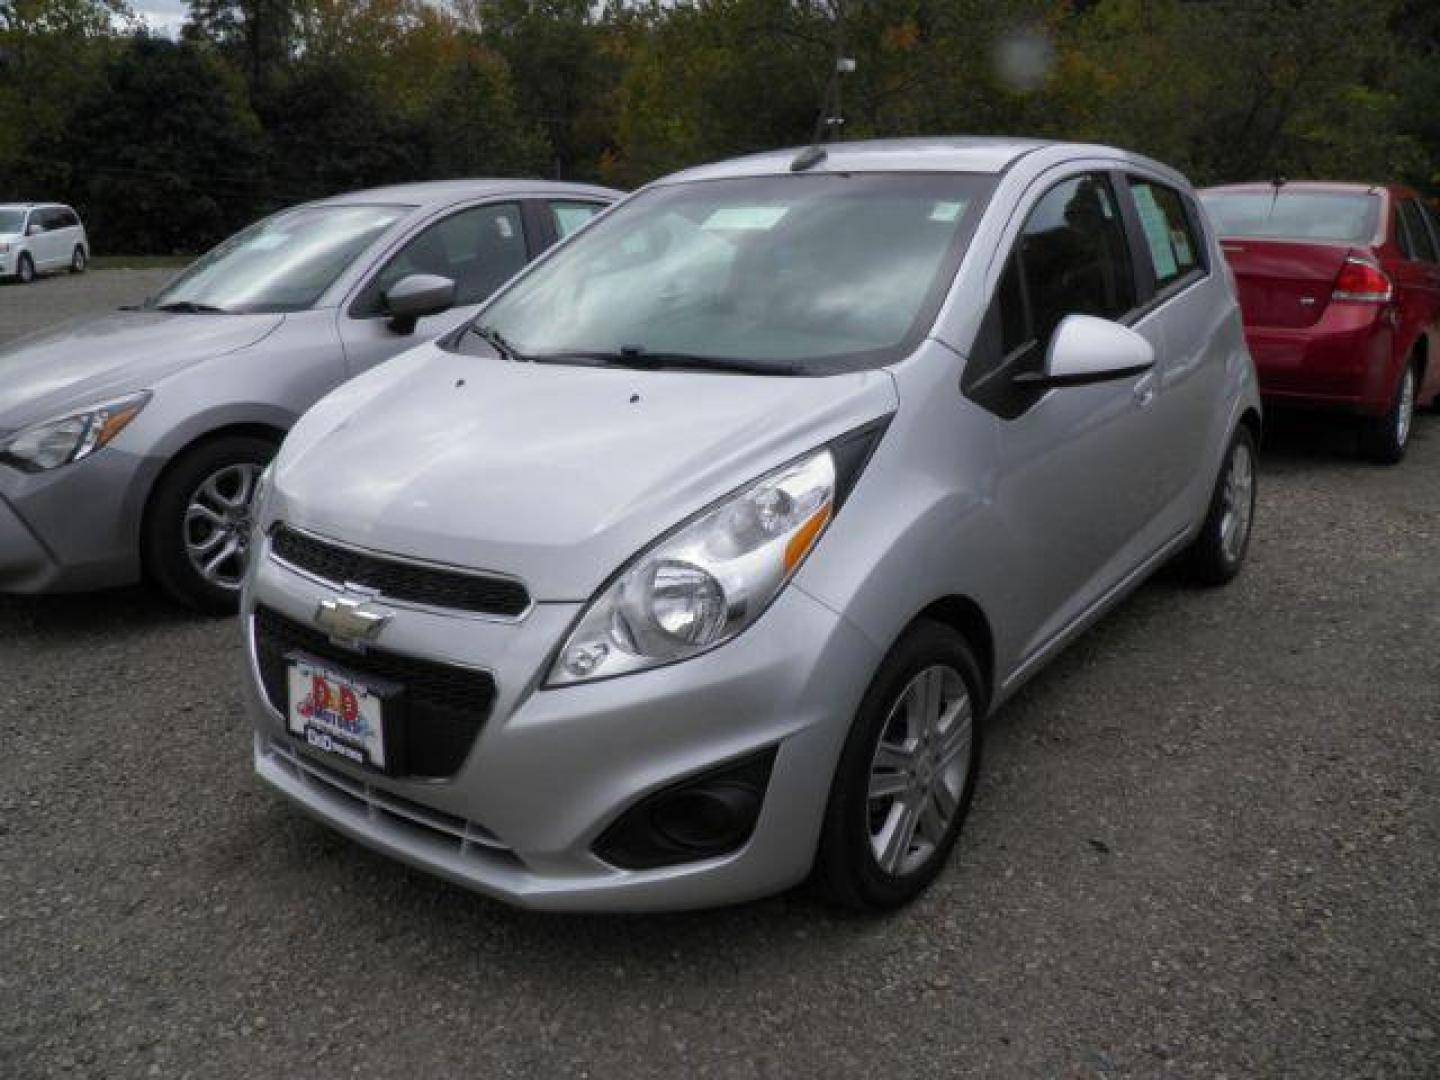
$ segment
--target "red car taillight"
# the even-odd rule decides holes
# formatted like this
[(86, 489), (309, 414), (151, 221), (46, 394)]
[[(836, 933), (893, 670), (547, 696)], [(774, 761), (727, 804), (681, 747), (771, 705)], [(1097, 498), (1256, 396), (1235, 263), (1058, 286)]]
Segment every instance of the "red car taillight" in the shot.
[(1393, 283), (1377, 264), (1367, 259), (1355, 256), (1348, 256), (1343, 264), (1332, 293), (1333, 300), (1373, 303), (1388, 303), (1393, 297)]

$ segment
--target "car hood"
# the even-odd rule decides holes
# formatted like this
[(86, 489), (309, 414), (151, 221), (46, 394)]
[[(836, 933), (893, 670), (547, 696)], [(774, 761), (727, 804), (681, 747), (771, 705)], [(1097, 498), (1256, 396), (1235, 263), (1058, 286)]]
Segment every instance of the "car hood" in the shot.
[(19, 233), (9, 232), (0, 232), (0, 243), (12, 243), (23, 239), (23, 235)]
[(0, 431), (9, 430), (144, 388), (178, 368), (253, 345), (281, 325), (283, 314), (189, 314), (143, 311), (120, 311), (95, 318), (79, 319), (0, 347)]
[(839, 434), (895, 411), (895, 382), (881, 370), (818, 379), (512, 363), (453, 354), (425, 345), (352, 382), (321, 402), (294, 428), (278, 459), (266, 514), (320, 535), (381, 552), (518, 576), (541, 601), (583, 601), (634, 554), (714, 500)]

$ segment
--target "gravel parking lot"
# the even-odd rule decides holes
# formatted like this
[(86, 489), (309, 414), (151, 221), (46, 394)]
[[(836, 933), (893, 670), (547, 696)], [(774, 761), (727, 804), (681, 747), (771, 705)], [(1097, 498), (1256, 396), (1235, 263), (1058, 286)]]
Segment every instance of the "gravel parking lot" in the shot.
[[(372, 855), (283, 806), (253, 780), (238, 693), (238, 626), (179, 613), (143, 590), (0, 603), (0, 1077), (338, 1077), (1279, 1076), (1440, 1076), (1440, 417), (1422, 417), (1409, 461), (1389, 470), (1356, 461), (1346, 435), (1295, 422), (1275, 425), (1263, 460), (1261, 505), (1250, 566), (1230, 589), (1200, 593), (1163, 574), (1077, 644), (988, 725), (987, 766), (953, 865), (913, 909), (880, 922), (840, 916), (800, 894), (710, 913), (640, 918), (566, 918), (520, 914)], [(0, 290), (0, 337), (143, 295), (166, 275), (108, 272)]]

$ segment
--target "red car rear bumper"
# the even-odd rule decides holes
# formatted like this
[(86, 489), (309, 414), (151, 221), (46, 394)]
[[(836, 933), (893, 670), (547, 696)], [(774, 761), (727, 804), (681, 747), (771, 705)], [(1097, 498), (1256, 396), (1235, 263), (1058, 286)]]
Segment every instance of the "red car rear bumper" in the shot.
[(1262, 397), (1270, 404), (1339, 409), (1379, 416), (1391, 406), (1396, 376), (1393, 359), (1394, 331), (1389, 308), (1366, 304), (1341, 302), (1329, 304), (1315, 325), (1304, 328), (1247, 327), (1245, 336), (1256, 367)]

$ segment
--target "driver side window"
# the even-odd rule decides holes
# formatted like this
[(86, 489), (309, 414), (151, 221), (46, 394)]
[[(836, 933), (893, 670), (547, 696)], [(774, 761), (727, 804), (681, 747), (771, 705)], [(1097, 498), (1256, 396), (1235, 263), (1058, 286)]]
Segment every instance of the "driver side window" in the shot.
[(1037, 400), (1037, 391), (1015, 387), (1013, 377), (1023, 372), (1041, 370), (1054, 331), (1067, 315), (1080, 313), (1118, 321), (1135, 307), (1136, 295), (1130, 248), (1110, 177), (1100, 172), (1065, 179), (1049, 190), (1032, 208), (1013, 248), (981, 328), (962, 385), (963, 392), (983, 406), (1008, 418), (1016, 417)]
[(385, 315), (384, 294), (402, 278), (415, 274), (428, 274), (449, 278), (456, 283), (456, 307), (476, 304), (488, 297), (492, 292), (527, 264), (528, 258), (520, 208), (514, 203), (484, 205), (460, 211), (424, 229), (395, 254), (371, 281), (350, 311), (353, 317), (367, 318)]

